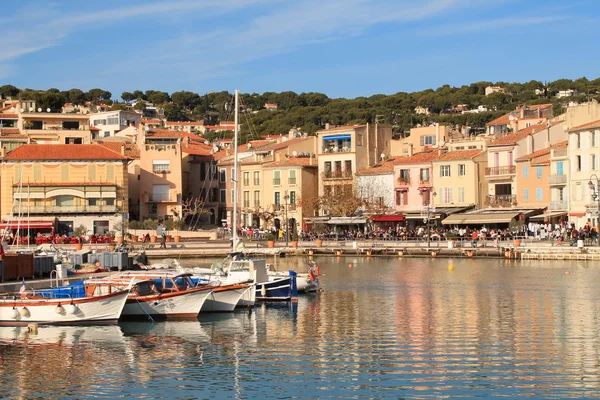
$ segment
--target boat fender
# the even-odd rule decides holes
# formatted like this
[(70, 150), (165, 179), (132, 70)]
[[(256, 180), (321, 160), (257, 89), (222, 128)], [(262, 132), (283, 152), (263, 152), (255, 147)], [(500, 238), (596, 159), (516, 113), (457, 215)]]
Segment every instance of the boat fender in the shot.
[(15, 308), (17, 307), (13, 307), (10, 313), (10, 318), (13, 319), (17, 319), (19, 315), (19, 311)]
[(315, 281), (315, 277), (312, 271), (312, 270), (313, 269), (309, 270), (308, 274), (310, 281)]
[(67, 310), (69, 314), (74, 314), (76, 313), (78, 309), (77, 305), (76, 305), (72, 303), (72, 304), (69, 305)]
[(266, 288), (264, 284), (263, 284), (261, 289), (261, 293), (262, 297), (265, 297), (266, 295)]
[(26, 318), (30, 317), (30, 312), (27, 307), (23, 307), (20, 312), (22, 316)]
[(320, 276), (320, 268), (318, 264), (315, 264), (315, 273), (317, 277)]

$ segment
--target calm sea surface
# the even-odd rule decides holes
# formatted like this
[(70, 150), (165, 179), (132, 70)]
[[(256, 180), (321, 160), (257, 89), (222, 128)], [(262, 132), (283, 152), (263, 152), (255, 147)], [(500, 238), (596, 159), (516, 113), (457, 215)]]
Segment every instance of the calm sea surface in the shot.
[[(125, 323), (110, 327), (42, 327), (35, 336), (20, 328), (0, 328), (0, 397), (7, 398), (320, 398), (338, 398), (523, 397), (600, 397), (600, 266), (581, 262), (506, 262), (502, 260), (447, 260), (345, 257), (316, 259), (321, 267), (323, 293), (300, 297), (298, 304), (258, 305), (252, 314), (241, 312), (230, 315), (201, 315), (199, 322)], [(280, 269), (299, 266), (297, 259), (277, 261)]]

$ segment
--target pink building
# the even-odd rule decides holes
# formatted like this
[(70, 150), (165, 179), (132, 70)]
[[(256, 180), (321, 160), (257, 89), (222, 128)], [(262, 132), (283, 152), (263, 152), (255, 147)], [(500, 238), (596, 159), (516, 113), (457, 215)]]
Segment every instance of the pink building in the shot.
[(421, 218), (421, 214), (427, 211), (427, 208), (434, 206), (432, 193), (433, 187), (431, 163), (438, 155), (438, 151), (431, 150), (418, 153), (411, 156), (396, 158), (394, 167), (395, 197), (395, 210), (404, 212), (407, 216), (407, 219), (414, 218)]

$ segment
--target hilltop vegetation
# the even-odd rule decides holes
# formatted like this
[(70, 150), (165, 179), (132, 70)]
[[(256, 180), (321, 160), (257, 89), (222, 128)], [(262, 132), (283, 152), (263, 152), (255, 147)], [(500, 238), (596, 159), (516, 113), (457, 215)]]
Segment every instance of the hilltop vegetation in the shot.
[[(599, 99), (600, 78), (591, 81), (584, 77), (575, 80), (561, 79), (545, 84), (539, 81), (532, 81), (524, 83), (490, 82), (478, 82), (459, 87), (443, 86), (439, 88), (410, 93), (401, 92), (390, 95), (377, 94), (369, 97), (359, 97), (352, 99), (337, 98), (333, 99), (321, 93), (272, 92), (245, 94), (240, 96), (244, 111), (240, 117), (243, 135), (285, 134), (292, 126), (311, 134), (328, 123), (338, 125), (379, 122), (393, 125), (395, 133), (401, 134), (417, 124), (432, 121), (456, 125), (469, 125), (475, 128), (482, 128), (489, 121), (521, 104), (554, 103), (555, 114), (560, 113), (568, 101), (582, 101), (592, 98)], [(170, 93), (154, 90), (123, 92), (119, 100), (114, 99), (111, 92), (98, 88), (85, 92), (76, 88), (66, 91), (61, 91), (54, 88), (46, 90), (20, 89), (11, 85), (0, 86), (0, 96), (27, 100), (35, 100), (42, 109), (60, 110), (63, 104), (69, 102), (79, 106), (88, 103), (100, 103), (111, 105), (113, 109), (124, 109), (137, 100), (145, 100), (163, 108), (167, 119), (171, 121), (202, 120), (209, 124), (215, 124), (221, 121), (233, 119), (233, 105), (232, 94), (226, 91), (209, 93), (202, 95), (188, 91)], [(464, 104), (471, 108), (484, 106), (493, 111), (467, 114), (438, 114), (460, 104)], [(559, 90), (575, 89), (581, 95), (559, 99), (554, 96)], [(485, 97), (486, 86), (500, 86), (506, 89), (506, 93), (494, 93)], [(432, 115), (417, 115), (414, 110), (416, 106), (427, 107)], [(278, 109), (272, 112), (264, 108), (266, 103), (277, 104)], [(135, 108), (143, 111), (145, 104), (138, 101)], [(544, 92), (536, 95), (536, 89)]]

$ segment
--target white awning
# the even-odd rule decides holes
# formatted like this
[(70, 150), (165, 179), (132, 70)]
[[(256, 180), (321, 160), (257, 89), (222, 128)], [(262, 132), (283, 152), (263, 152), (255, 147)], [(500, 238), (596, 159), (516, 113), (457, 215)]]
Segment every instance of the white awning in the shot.
[(332, 217), (328, 222), (327, 220), (327, 224), (338, 225), (348, 225), (365, 224), (366, 222), (366, 218), (360, 217)]
[(557, 218), (559, 217), (566, 216), (568, 212), (564, 211), (557, 211), (553, 212), (550, 212), (530, 217), (529, 219), (532, 221), (543, 221), (547, 219)]

